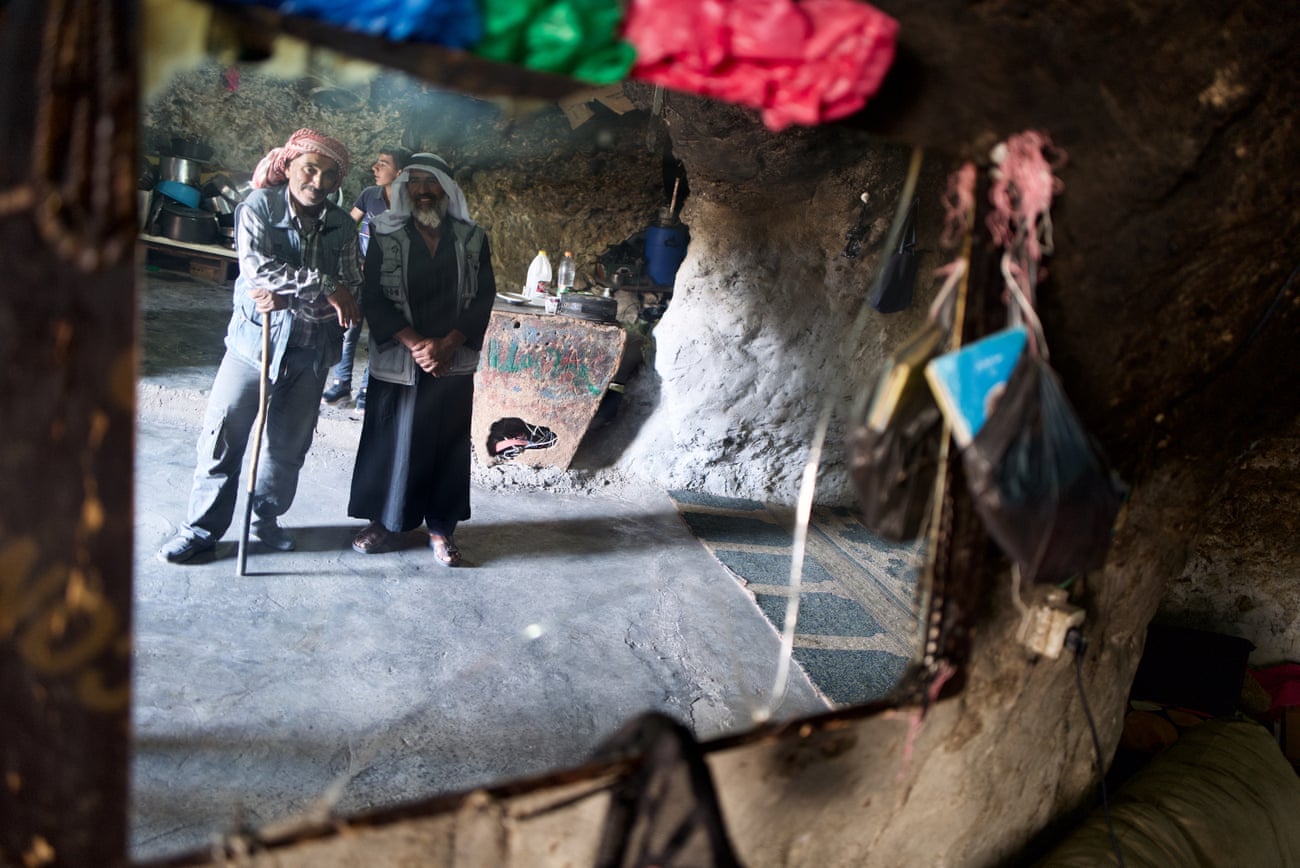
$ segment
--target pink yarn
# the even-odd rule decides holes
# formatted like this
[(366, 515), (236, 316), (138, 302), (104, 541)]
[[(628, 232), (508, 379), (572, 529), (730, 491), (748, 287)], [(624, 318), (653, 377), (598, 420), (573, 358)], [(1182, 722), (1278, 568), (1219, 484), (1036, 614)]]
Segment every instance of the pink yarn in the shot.
[(1062, 191), (1062, 182), (1053, 175), (1053, 170), (1065, 164), (1065, 153), (1054, 147), (1048, 134), (1028, 131), (1010, 137), (1005, 144), (1005, 155), (991, 175), (993, 179), (989, 195), (994, 211), (988, 216), (988, 225), (994, 241), (1000, 246), (1010, 249), (1023, 241), (1025, 254), (1029, 261), (1039, 262), (1043, 253), (1039, 234), (1050, 224), (1050, 208), (1053, 195)]
[(949, 176), (947, 190), (941, 200), (945, 210), (944, 225), (940, 238), (940, 245), (946, 247), (954, 247), (964, 237), (974, 204), (977, 170), (974, 163), (967, 161)]

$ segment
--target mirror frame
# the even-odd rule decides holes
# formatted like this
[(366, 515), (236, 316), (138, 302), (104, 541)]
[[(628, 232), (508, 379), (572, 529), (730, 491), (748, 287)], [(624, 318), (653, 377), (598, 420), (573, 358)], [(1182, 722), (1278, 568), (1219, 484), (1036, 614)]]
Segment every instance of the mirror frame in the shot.
[[(12, 710), (0, 718), (5, 786), (0, 787), (0, 858), (20, 862), (23, 854), (56, 856), (61, 864), (126, 865), (130, 723), (135, 328), (137, 282), (135, 202), (97, 214), (90, 197), (71, 198), (125, 166), (121, 179), (134, 183), (138, 147), (138, 7), (129, 0), (70, 0), (76, 13), (105, 17), (68, 18), (66, 5), (17, 0), (0, 11), (0, 36), (14, 63), (0, 107), (0, 124), (15, 153), (47, 154), (30, 167), (21, 161), (0, 169), (0, 243), (14, 254), (12, 280), (0, 293), (17, 321), (53, 323), (54, 335), (32, 328), (6, 349), (15, 358), (48, 359), (52, 342), (57, 358), (47, 377), (11, 374), (5, 403), (19, 443), (32, 444), (33, 459), (5, 479), (53, 496), (0, 505), (0, 688)], [(812, 731), (899, 708), (920, 708), (961, 691), (971, 648), (971, 630), (986, 580), (981, 564), (987, 546), (952, 451), (944, 459), (919, 614), (924, 645), (893, 694), (881, 701), (785, 722), (767, 724), (701, 744), (705, 753)], [(382, 64), (441, 87), (478, 94), (557, 101), (589, 85), (430, 46), (402, 45), (253, 7), (221, 6), (219, 11), (256, 45), (255, 34), (285, 34), (345, 55)], [(988, 308), (997, 309), (985, 239), (975, 237), (962, 336), (981, 333)], [(592, 763), (487, 789), (501, 797), (616, 773), (627, 762)], [(356, 818), (349, 825), (376, 825), (458, 809), (466, 794), (452, 794)], [(75, 107), (91, 108), (90, 118), (111, 118), (110, 135), (77, 142)], [(60, 41), (90, 49), (88, 62), (66, 71), (54, 63)], [(262, 841), (270, 846), (330, 834), (331, 827)], [(47, 399), (51, 382), (71, 382), (57, 407)], [(90, 337), (69, 353), (72, 335)], [(190, 856), (160, 864), (194, 864)]]

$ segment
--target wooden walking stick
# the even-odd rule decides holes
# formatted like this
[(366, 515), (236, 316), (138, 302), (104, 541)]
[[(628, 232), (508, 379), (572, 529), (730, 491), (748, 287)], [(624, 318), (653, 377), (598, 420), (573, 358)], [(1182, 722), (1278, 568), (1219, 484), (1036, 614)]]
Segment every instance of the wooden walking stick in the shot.
[(246, 553), (249, 537), (256, 479), (259, 461), (262, 435), (265, 427), (269, 386), (270, 344), (270, 312), (263, 313), (262, 328), (261, 372), (259, 391), (259, 409), (255, 424), (254, 438), (249, 463), (246, 501), (238, 550), (237, 563), (237, 576), (246, 576)]

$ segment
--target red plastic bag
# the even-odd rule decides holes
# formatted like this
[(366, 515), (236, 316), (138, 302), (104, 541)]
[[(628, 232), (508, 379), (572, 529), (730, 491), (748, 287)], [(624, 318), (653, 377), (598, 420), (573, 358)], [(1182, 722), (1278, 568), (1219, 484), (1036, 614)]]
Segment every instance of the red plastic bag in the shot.
[(638, 51), (631, 76), (668, 87), (761, 109), (764, 123), (775, 132), (793, 123), (811, 125), (849, 115), (861, 108), (879, 88), (894, 58), (897, 22), (877, 9), (854, 0), (632, 0), (622, 34)]

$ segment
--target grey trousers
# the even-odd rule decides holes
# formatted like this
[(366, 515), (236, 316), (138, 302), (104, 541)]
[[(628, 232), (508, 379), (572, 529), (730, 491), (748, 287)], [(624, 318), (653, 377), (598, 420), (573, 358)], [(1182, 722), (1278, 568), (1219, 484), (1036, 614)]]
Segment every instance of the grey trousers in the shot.
[[(240, 487), (239, 481), (244, 457), (259, 408), (260, 369), (228, 350), (222, 361), (212, 387), (196, 451), (196, 467), (184, 531), (200, 539), (219, 540), (231, 524)], [(286, 351), (281, 372), (270, 386), (266, 424), (253, 496), (253, 510), (259, 518), (279, 517), (289, 509), (295, 496), (299, 474), (314, 435), (327, 368), (316, 369), (317, 352), (310, 348), (293, 348)]]

